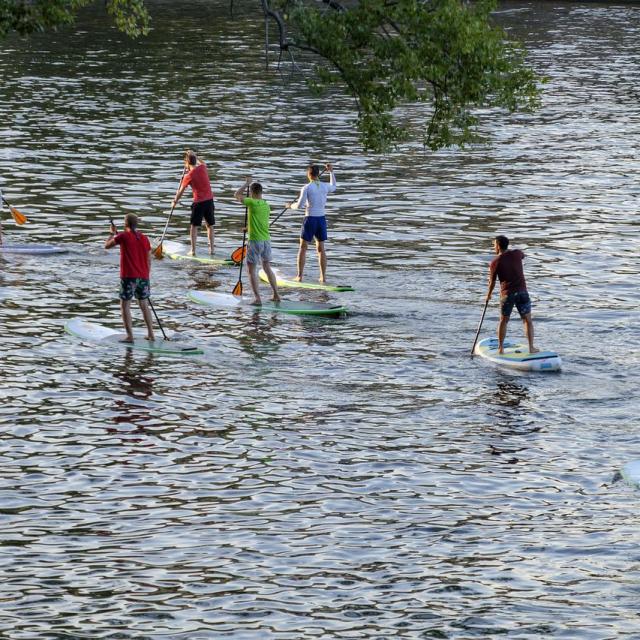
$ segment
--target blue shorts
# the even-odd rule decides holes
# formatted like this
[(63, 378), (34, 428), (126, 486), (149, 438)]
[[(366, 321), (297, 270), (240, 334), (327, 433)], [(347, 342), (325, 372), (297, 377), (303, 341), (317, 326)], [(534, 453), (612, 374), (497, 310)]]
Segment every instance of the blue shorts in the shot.
[(306, 216), (302, 225), (300, 237), (307, 242), (311, 242), (314, 238), (321, 242), (327, 241), (327, 225), (325, 216)]
[(150, 296), (150, 283), (148, 279), (138, 278), (120, 278), (120, 289), (119, 296), (121, 300), (132, 300), (134, 296), (138, 300), (148, 299)]
[(531, 312), (532, 307), (530, 298), (528, 292), (524, 291), (509, 294), (505, 297), (501, 298), (501, 314), (505, 317), (509, 318), (515, 305), (521, 317), (522, 318)]

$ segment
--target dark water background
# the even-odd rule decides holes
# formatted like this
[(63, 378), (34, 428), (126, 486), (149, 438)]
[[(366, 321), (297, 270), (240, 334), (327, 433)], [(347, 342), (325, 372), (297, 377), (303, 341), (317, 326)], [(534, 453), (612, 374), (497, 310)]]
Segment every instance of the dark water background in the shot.
[[(640, 456), (638, 441), (638, 174), (640, 14), (635, 6), (538, 2), (502, 4), (498, 19), (527, 45), (533, 65), (549, 79), (538, 114), (486, 120), (492, 143), (462, 151), (424, 152), (419, 144), (383, 157), (364, 154), (354, 133), (352, 103), (341, 95), (311, 98), (300, 75), (264, 70), (261, 21), (252, 5), (237, 5), (233, 22), (224, 3), (152, 1), (154, 31), (145, 41), (131, 42), (106, 25), (101, 13), (88, 12), (75, 29), (3, 42), (0, 54), (0, 158), (3, 193), (32, 220), (24, 229), (5, 223), (8, 241), (61, 243), (72, 249), (68, 257), (1, 257), (0, 356), (0, 636), (8, 638), (599, 638), (640, 638), (637, 490), (611, 479), (623, 463)], [(117, 327), (117, 255), (102, 251), (109, 216), (138, 211), (150, 236), (159, 235), (178, 179), (183, 148), (195, 147), (209, 164), (217, 197), (218, 249), (222, 255), (241, 243), (241, 211), (231, 197), (247, 172), (263, 182), (275, 212), (301, 187), (308, 159), (335, 162), (340, 190), (330, 201), (329, 275), (358, 289), (353, 295), (287, 291), (288, 298), (347, 303), (352, 312), (345, 320), (319, 320), (196, 307), (184, 295), (189, 288), (232, 290), (238, 272), (163, 261), (153, 266), (154, 301), (168, 328), (202, 344), (208, 354), (195, 362), (91, 347), (63, 334), (64, 320), (79, 315)], [(539, 346), (558, 349), (566, 365), (560, 375), (521, 375), (499, 370), (467, 357), (482, 307), (492, 235), (507, 232), (527, 253), (526, 267)], [(288, 213), (274, 232), (274, 263), (292, 272), (299, 219)], [(171, 237), (186, 240), (187, 208), (177, 210)], [(493, 332), (498, 313), (494, 301), (482, 334)], [(315, 258), (310, 254), (307, 275), (317, 277)], [(514, 319), (509, 335), (522, 336)]]

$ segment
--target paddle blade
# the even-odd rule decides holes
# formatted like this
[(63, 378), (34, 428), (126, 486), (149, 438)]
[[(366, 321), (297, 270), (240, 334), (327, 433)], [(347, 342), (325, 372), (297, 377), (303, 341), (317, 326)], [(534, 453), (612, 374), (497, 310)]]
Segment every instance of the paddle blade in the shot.
[(235, 296), (242, 296), (243, 290), (242, 283), (240, 279), (231, 293)]
[(17, 225), (23, 225), (27, 220), (26, 216), (19, 211), (14, 207), (10, 207), (10, 211), (13, 218)]
[(243, 261), (246, 256), (247, 249), (246, 245), (241, 246), (243, 247), (238, 247), (231, 255), (231, 259), (235, 264), (239, 264)]
[(163, 257), (163, 251), (162, 242), (153, 250), (153, 254), (156, 259), (162, 259)]

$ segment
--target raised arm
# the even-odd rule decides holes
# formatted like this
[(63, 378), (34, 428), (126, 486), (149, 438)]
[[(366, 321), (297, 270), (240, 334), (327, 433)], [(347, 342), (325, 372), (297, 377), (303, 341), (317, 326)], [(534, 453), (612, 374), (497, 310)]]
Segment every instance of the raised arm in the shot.
[(248, 187), (251, 183), (251, 176), (246, 176), (244, 184), (238, 188), (234, 194), (234, 198), (240, 203), (242, 204), (247, 192)]
[(115, 237), (117, 233), (117, 229), (114, 223), (112, 221), (110, 224), (110, 235), (106, 241), (104, 246), (106, 250), (116, 246)]

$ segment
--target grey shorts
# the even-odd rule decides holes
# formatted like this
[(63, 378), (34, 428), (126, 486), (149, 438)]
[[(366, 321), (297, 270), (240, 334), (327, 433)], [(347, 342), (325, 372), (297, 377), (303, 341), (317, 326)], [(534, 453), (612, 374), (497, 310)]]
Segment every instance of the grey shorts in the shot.
[(257, 264), (263, 261), (270, 262), (272, 254), (271, 249), (271, 241), (255, 241), (249, 240), (248, 245), (246, 258), (247, 264)]

